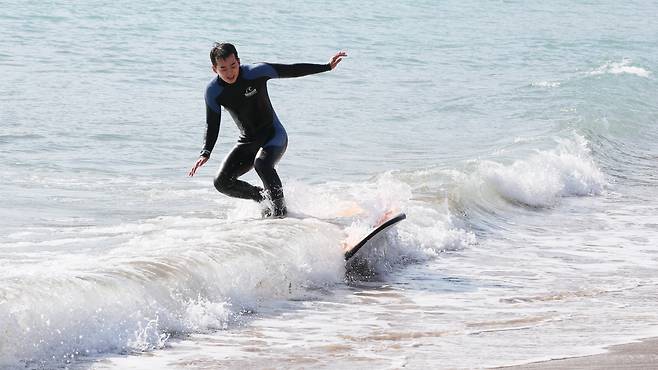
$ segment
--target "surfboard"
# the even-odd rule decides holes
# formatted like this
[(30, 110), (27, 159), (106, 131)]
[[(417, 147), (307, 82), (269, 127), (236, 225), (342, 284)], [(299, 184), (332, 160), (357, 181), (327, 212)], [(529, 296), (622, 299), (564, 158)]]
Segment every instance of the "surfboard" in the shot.
[(399, 213), (392, 217), (387, 217), (381, 222), (368, 234), (350, 248), (346, 249), (344, 256), (346, 261), (348, 261), (363, 247), (368, 244), (368, 242), (378, 235), (385, 233), (387, 230), (406, 218), (406, 215), (403, 213)]

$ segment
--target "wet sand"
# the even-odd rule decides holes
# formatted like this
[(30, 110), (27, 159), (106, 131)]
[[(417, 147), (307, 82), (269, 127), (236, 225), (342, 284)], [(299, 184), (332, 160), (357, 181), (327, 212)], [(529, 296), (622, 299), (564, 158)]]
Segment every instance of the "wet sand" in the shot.
[(501, 369), (520, 370), (527, 370), (534, 369), (538, 370), (559, 369), (644, 369), (658, 369), (658, 338), (650, 338), (640, 342), (618, 345), (607, 347), (608, 352), (595, 355), (538, 362), (523, 365), (499, 368)]

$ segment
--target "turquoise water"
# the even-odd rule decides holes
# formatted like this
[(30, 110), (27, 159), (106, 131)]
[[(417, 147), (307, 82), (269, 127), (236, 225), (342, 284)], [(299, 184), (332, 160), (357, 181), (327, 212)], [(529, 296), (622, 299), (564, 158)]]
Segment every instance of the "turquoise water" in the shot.
[[(4, 2), (0, 14), (0, 174), (0, 333), (0, 365), (9, 368), (140, 368), (295, 367), (464, 368), (498, 366), (600, 351), (606, 345), (657, 335), (656, 296), (658, 109), (656, 4), (652, 2), (555, 1), (544, 4), (512, 1), (287, 2), (194, 3), (120, 2)], [(292, 212), (310, 217), (260, 221), (257, 205), (224, 197), (212, 188), (212, 178), (239, 133), (226, 113), (212, 159), (192, 178), (185, 177), (201, 149), (205, 122), (203, 88), (212, 77), (207, 54), (214, 41), (234, 41), (243, 62), (324, 63), (339, 49), (350, 55), (332, 72), (297, 79), (269, 81), (270, 97), (291, 141), (279, 168)], [(360, 236), (388, 208), (403, 210), (409, 217), (369, 254), (373, 276), (346, 282), (339, 241)], [(364, 211), (336, 225), (333, 219), (354, 206)]]

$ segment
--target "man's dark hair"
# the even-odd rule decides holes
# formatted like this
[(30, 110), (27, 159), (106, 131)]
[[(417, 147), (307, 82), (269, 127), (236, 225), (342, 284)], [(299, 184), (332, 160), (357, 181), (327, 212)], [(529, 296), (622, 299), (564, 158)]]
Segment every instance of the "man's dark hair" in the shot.
[(236, 59), (238, 59), (238, 53), (234, 45), (230, 43), (221, 43), (215, 42), (210, 52), (210, 57), (212, 65), (216, 65), (217, 59), (224, 59), (228, 58), (232, 54), (234, 54)]

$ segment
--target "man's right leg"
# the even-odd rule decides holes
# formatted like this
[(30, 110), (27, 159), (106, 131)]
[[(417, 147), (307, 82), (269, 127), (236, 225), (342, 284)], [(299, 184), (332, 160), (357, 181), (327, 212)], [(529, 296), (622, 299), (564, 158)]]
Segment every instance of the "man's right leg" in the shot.
[(258, 202), (262, 201), (263, 197), (261, 193), (264, 189), (237, 179), (253, 168), (253, 163), (260, 146), (254, 143), (238, 143), (227, 156), (214, 180), (214, 184), (217, 190), (222, 193), (229, 196), (245, 199), (251, 199)]
[(273, 208), (271, 212), (271, 216), (278, 217), (285, 217), (287, 213), (281, 181), (275, 168), (275, 166), (285, 153), (288, 143), (287, 133), (277, 118), (274, 123), (275, 130), (274, 134), (262, 147), (254, 163), (255, 170), (262, 181), (265, 189), (271, 200)]

